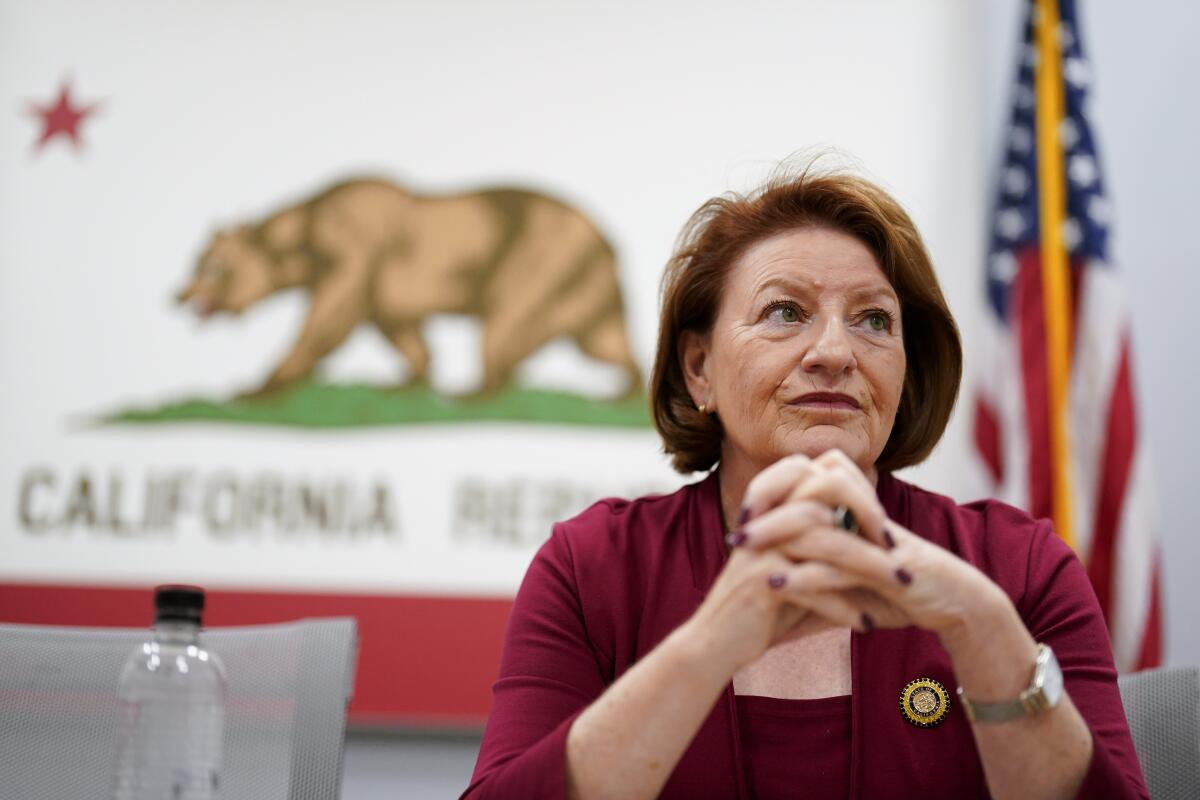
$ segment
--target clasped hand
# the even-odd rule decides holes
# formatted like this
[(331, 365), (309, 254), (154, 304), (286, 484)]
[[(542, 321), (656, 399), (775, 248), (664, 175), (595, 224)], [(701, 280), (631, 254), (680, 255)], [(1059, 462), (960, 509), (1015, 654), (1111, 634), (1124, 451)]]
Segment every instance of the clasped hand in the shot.
[[(945, 549), (909, 531), (887, 517), (869, 480), (847, 456), (835, 449), (813, 460), (799, 455), (783, 459), (755, 476), (746, 491), (743, 515), (749, 519), (727, 539), (733, 545), (729, 560), (693, 620), (739, 667), (752, 661), (772, 645), (833, 627), (849, 627), (863, 633), (878, 628), (922, 627), (943, 636), (968, 623), (991, 604), (1008, 600), (984, 574)], [(857, 536), (835, 525), (834, 509), (840, 505), (852, 510), (859, 524)]]

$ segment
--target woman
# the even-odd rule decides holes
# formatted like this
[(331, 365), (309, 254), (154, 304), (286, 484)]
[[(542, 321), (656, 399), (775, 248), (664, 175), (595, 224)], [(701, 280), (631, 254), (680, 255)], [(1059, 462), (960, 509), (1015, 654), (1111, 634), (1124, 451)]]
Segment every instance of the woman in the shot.
[(514, 605), (492, 712), (468, 796), (513, 798), (1040, 797), (1146, 797), (1124, 717), (1103, 618), (1080, 563), (1045, 523), (995, 501), (962, 506), (893, 478), (890, 471), (922, 461), (942, 436), (962, 374), (960, 341), (920, 237), (906, 213), (881, 189), (855, 176), (809, 174), (771, 182), (750, 196), (713, 199), (694, 214), (667, 269), (652, 397), (655, 422), (679, 471), (717, 470), (669, 496), (602, 502), (556, 528), (533, 562)]

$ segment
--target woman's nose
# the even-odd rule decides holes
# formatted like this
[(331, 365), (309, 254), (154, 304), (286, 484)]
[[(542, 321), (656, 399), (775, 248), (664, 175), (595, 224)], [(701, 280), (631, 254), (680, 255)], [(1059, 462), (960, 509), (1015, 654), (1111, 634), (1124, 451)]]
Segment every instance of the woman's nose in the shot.
[(833, 375), (837, 375), (856, 367), (856, 361), (850, 337), (841, 319), (832, 317), (823, 321), (811, 331), (813, 336), (802, 358), (801, 365), (806, 372), (823, 371)]

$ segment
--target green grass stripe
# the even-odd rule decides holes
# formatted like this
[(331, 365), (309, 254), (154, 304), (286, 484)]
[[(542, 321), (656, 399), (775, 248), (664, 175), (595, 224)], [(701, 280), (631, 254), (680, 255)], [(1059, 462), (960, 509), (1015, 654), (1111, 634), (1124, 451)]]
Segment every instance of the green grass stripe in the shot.
[(650, 423), (646, 398), (642, 393), (612, 401), (596, 400), (568, 392), (512, 387), (491, 395), (455, 399), (438, 394), (428, 385), (386, 388), (362, 384), (345, 385), (308, 383), (266, 397), (229, 400), (225, 402), (195, 398), (151, 408), (126, 409), (101, 418), (103, 424), (153, 424), (204, 421), (306, 428), (341, 428), (375, 426), (475, 422), (529, 422), (604, 427), (648, 427)]

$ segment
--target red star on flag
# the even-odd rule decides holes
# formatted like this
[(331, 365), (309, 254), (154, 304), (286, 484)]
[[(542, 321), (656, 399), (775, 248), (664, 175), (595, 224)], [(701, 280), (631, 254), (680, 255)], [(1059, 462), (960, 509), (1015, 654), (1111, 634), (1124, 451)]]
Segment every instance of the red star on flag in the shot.
[(60, 135), (69, 139), (78, 151), (81, 145), (79, 131), (82, 121), (97, 110), (99, 104), (77, 105), (71, 95), (71, 87), (69, 81), (63, 81), (57, 98), (53, 103), (44, 106), (36, 103), (30, 103), (30, 112), (41, 119), (43, 128), (35, 147), (39, 151), (51, 140)]

